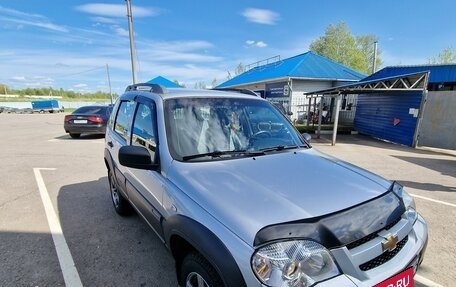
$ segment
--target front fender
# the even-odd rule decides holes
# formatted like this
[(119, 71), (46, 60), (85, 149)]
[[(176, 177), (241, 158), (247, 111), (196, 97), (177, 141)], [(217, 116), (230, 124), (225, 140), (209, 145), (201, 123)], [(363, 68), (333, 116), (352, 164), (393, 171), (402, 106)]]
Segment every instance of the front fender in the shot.
[[(220, 239), (206, 227), (200, 223), (188, 217), (181, 215), (174, 215), (163, 222), (164, 233), (166, 242), (171, 251), (176, 261), (176, 271), (179, 272), (180, 268), (179, 263), (189, 249), (194, 249), (204, 256), (216, 270), (221, 277), (226, 287), (242, 287), (246, 286), (245, 281), (237, 264), (231, 253)], [(190, 245), (183, 244), (182, 240)]]

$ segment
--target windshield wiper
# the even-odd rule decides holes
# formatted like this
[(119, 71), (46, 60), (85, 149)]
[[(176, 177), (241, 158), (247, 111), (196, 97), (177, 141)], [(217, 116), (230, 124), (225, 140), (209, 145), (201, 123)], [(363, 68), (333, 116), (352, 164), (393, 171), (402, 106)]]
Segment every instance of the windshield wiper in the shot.
[(237, 150), (231, 150), (227, 151), (214, 151), (206, 153), (183, 156), (181, 160), (186, 161), (198, 158), (207, 157), (217, 158), (220, 157), (227, 155), (251, 156), (265, 155), (263, 151), (257, 151)]
[(299, 148), (299, 146), (295, 145), (290, 145), (286, 146), (282, 145), (278, 145), (278, 146), (264, 148), (260, 149), (261, 152), (265, 152), (280, 151), (288, 149), (292, 149)]

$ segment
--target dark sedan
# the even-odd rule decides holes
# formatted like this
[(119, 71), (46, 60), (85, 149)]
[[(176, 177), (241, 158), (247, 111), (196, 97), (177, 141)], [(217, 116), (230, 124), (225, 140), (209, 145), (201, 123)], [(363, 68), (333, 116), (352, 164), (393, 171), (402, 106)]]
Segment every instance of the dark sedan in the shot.
[(64, 126), (65, 132), (69, 134), (72, 138), (79, 138), (81, 134), (105, 134), (107, 123), (112, 110), (112, 106), (92, 105), (94, 106), (84, 106), (77, 109), (71, 114), (65, 116), (64, 121)]

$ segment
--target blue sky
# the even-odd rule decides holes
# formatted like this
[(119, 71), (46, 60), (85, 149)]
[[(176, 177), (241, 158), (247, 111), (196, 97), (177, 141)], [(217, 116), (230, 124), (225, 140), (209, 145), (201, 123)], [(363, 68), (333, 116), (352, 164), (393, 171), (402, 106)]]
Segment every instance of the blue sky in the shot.
[[(328, 25), (345, 21), (353, 35), (376, 35), (379, 39), (379, 47), (385, 65), (409, 65), (426, 64), (429, 58), (434, 57), (445, 48), (456, 50), (456, 1), (448, 0), (421, 1), (417, 0), (349, 1), (330, 0), (308, 1), (295, 0), (243, 1), (237, 0), (215, 1), (168, 0), (164, 1), (142, 0), (131, 0), (133, 7), (133, 23), (135, 35), (137, 78), (139, 82), (145, 82), (157, 76), (179, 81), (189, 87), (194, 87), (195, 83), (202, 82), (210, 85), (214, 78), (221, 84), (227, 79), (229, 70), (232, 74), (239, 63), (248, 64), (279, 55), (283, 59), (307, 52), (312, 41), (323, 35)], [(120, 94), (132, 80), (126, 4), (124, 0), (98, 2), (79, 0), (52, 0), (48, 1), (26, 0), (0, 2), (0, 82), (14, 89), (30, 87), (43, 87), (62, 88), (78, 92), (109, 91), (106, 65), (108, 65), (112, 91)]]

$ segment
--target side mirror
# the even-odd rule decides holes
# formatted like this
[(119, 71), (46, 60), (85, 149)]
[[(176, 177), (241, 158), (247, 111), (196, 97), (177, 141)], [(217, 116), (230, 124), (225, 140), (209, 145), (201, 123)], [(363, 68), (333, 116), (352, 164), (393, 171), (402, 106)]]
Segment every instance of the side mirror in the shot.
[(120, 164), (124, 166), (133, 168), (137, 169), (152, 170), (158, 170), (159, 165), (152, 162), (151, 156), (149, 152), (145, 147), (139, 146), (124, 146), (119, 149), (119, 156), (118, 154)]
[(302, 135), (304, 139), (308, 142), (310, 142), (311, 138), (311, 135), (307, 133), (303, 133), (300, 135)]

